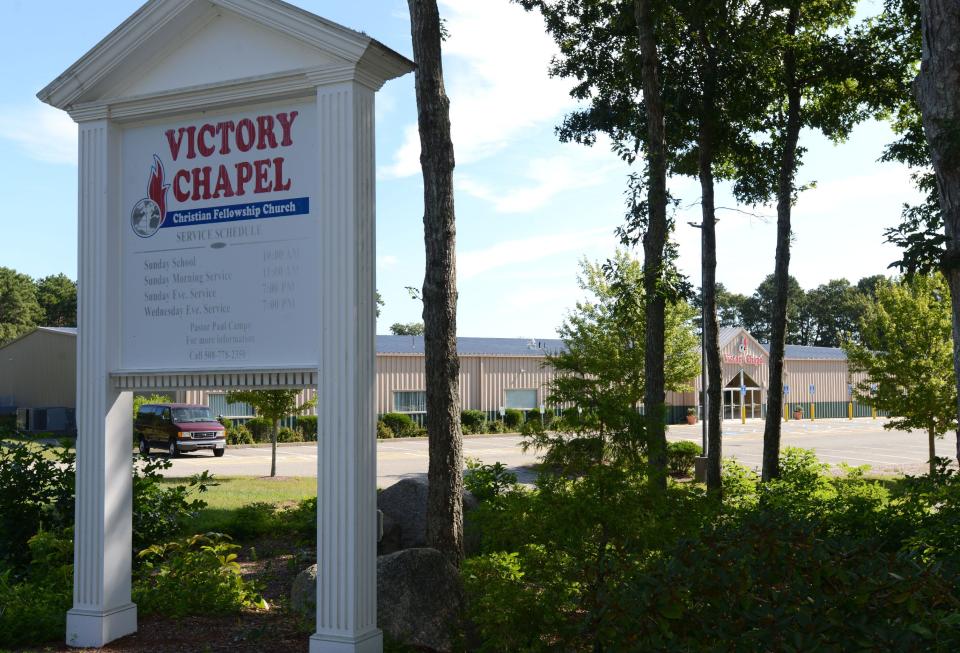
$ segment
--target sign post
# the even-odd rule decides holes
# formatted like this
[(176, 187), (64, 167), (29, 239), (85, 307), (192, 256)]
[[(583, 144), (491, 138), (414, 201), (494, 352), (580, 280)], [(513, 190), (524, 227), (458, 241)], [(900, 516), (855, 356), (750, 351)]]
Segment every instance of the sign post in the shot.
[(814, 399), (816, 387), (812, 382), (809, 386), (810, 402), (810, 417), (811, 421), (815, 421), (815, 404)]
[(413, 63), (372, 39), (287, 4), (252, 0), (151, 0), (37, 95), (43, 101), (68, 112), (79, 125), (79, 288), (76, 506), (73, 607), (68, 613), (66, 640), (70, 646), (98, 647), (137, 630), (136, 606), (131, 602), (132, 496), (131, 453), (132, 389), (291, 388), (318, 386), (318, 568), (316, 630), (310, 641), (311, 653), (382, 651), (382, 635), (376, 627), (376, 472), (374, 414), (375, 243), (374, 96), (382, 84), (413, 69)]
[(784, 384), (783, 388), (784, 402), (784, 421), (789, 421), (789, 403), (788, 399), (790, 392), (790, 387), (788, 384)]

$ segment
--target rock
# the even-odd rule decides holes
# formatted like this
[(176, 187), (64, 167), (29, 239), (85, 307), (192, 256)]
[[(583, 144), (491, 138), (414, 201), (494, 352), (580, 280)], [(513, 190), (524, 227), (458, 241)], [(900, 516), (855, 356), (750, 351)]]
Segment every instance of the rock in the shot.
[[(377, 506), (383, 513), (383, 535), (378, 547), (378, 553), (383, 555), (404, 549), (426, 546), (426, 513), (428, 486), (426, 478), (407, 478), (378, 493)], [(463, 491), (464, 514), (477, 507), (479, 501), (468, 491)]]
[(463, 591), (458, 571), (437, 550), (428, 548), (411, 548), (377, 558), (377, 603), (378, 625), (390, 637), (407, 645), (442, 652), (450, 651), (453, 644), (453, 637), (462, 614), (464, 605)]
[(316, 613), (317, 564), (313, 564), (298, 574), (293, 583), (291, 593), (291, 606), (293, 610), (300, 613), (309, 618), (314, 618)]

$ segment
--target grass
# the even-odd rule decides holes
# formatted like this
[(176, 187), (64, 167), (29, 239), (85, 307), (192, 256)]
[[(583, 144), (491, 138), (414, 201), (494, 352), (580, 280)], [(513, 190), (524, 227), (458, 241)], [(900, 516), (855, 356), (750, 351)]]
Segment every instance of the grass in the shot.
[[(189, 528), (195, 532), (224, 531), (230, 523), (235, 510), (243, 506), (255, 503), (267, 503), (282, 507), (293, 506), (301, 500), (316, 495), (317, 481), (312, 477), (215, 477), (216, 486), (211, 487), (200, 497), (209, 505), (199, 513)], [(162, 485), (176, 485), (185, 483), (183, 478), (169, 478), (162, 481)]]

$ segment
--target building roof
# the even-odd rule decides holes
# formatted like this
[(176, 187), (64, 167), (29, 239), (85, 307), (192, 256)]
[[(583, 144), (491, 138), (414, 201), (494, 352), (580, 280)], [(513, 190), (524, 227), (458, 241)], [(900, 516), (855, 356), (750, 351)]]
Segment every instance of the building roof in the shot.
[(77, 327), (37, 327), (37, 331), (38, 330), (49, 332), (77, 336)]
[[(562, 350), (564, 346), (563, 341), (559, 339), (488, 338), (478, 337), (457, 337), (457, 350), (460, 355), (519, 356), (542, 356)], [(424, 354), (424, 340), (422, 336), (377, 335), (376, 340), (376, 354)]]
[[(476, 337), (458, 337), (457, 342), (458, 352), (462, 355), (513, 356), (544, 356), (549, 353), (555, 353), (565, 348), (563, 341), (558, 339), (491, 338)], [(377, 335), (376, 340), (376, 354), (424, 354), (424, 340), (422, 336)], [(797, 345), (788, 344), (785, 348), (785, 358), (793, 360), (846, 360), (847, 356), (843, 349), (839, 348)], [(721, 346), (744, 329), (737, 327), (723, 327), (718, 334)], [(38, 330), (75, 336), (77, 331), (76, 327), (38, 327)], [(769, 354), (769, 343), (759, 343), (765, 353)]]
[[(847, 356), (843, 349), (839, 348), (786, 344), (784, 355), (785, 359), (794, 360), (846, 360)], [(718, 335), (719, 345), (722, 349), (731, 339), (737, 336), (742, 332), (753, 338), (743, 327), (725, 327), (720, 329)], [(769, 355), (769, 343), (756, 341), (758, 345)]]
[[(785, 359), (798, 360), (814, 360), (818, 359), (829, 360), (847, 360), (846, 352), (840, 348), (797, 345), (793, 345), (787, 344), (785, 347)], [(760, 343), (765, 352), (769, 353), (769, 343)]]

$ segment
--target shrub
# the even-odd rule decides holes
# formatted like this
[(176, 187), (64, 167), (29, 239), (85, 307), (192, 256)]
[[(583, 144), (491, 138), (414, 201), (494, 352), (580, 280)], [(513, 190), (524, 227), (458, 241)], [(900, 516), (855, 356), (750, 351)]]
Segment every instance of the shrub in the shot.
[(317, 440), (318, 426), (318, 419), (316, 415), (301, 415), (296, 418), (297, 429), (302, 433), (303, 441), (313, 442)]
[(484, 433), (486, 421), (486, 416), (484, 412), (479, 410), (466, 410), (461, 412), (461, 423), (463, 427), (463, 432), (469, 434), (473, 434)]
[(675, 442), (668, 442), (667, 447), (667, 460), (668, 470), (671, 475), (684, 477), (689, 476), (693, 473), (696, 458), (702, 455), (702, 447), (694, 442), (688, 441), (679, 441)]
[(394, 432), (391, 427), (386, 424), (382, 419), (378, 419), (376, 427), (377, 427), (377, 439), (391, 439), (395, 437)]
[(526, 416), (525, 423), (529, 423), (535, 421), (542, 425), (545, 429), (550, 427), (555, 417), (554, 411), (551, 409), (547, 409), (542, 412), (538, 409), (534, 409), (527, 412)]
[(208, 471), (194, 475), (181, 484), (170, 486), (161, 484), (163, 477), (160, 471), (171, 468), (172, 462), (166, 458), (137, 458), (133, 475), (133, 547), (138, 550), (157, 542), (165, 541), (182, 532), (189, 520), (208, 504), (192, 495), (205, 493), (209, 487), (216, 484)]
[(507, 432), (505, 424), (499, 420), (493, 420), (486, 423), (486, 432), (496, 434), (503, 433)]
[(484, 464), (477, 459), (469, 458), (466, 461), (467, 472), (464, 477), (464, 485), (478, 500), (483, 501), (491, 500), (501, 495), (517, 485), (517, 475), (507, 469), (500, 461), (493, 464)]
[(74, 506), (75, 454), (66, 449), (31, 443), (1, 442), (0, 447), (0, 564), (21, 570), (29, 563), (31, 554), (27, 542), (39, 531), (42, 523), (48, 530), (60, 531), (73, 523)]
[(508, 408), (504, 412), (503, 420), (506, 427), (512, 431), (516, 431), (520, 428), (524, 421), (524, 412), (518, 409)]
[(72, 535), (69, 529), (60, 533), (42, 530), (28, 540), (27, 547), (31, 557), (30, 569), (18, 580), (10, 568), (0, 572), (0, 646), (16, 646), (54, 640), (63, 640), (65, 629), (65, 616), (72, 603), (72, 573), (73, 545)]
[(300, 431), (287, 427), (281, 427), (278, 431), (277, 442), (303, 442), (303, 435)]
[(387, 426), (391, 429), (396, 437), (409, 437), (417, 434), (419, 429), (417, 425), (409, 415), (402, 413), (386, 413), (379, 418)]
[(268, 419), (261, 417), (254, 417), (246, 422), (244, 425), (252, 434), (256, 442), (270, 442), (273, 424)]
[(535, 418), (526, 420), (521, 427), (520, 433), (525, 436), (531, 436), (544, 435), (546, 432), (546, 427), (541, 422), (539, 418)]
[(253, 435), (247, 427), (243, 425), (229, 427), (226, 434), (227, 442), (232, 445), (245, 444), (254, 444), (255, 441)]
[(233, 422), (228, 417), (218, 416), (217, 420), (228, 432), (233, 426)]
[(281, 517), (286, 528), (298, 535), (305, 544), (316, 545), (317, 529), (317, 497), (313, 496), (302, 500), (294, 507), (281, 513)]
[(233, 511), (232, 517), (226, 529), (236, 539), (244, 541), (254, 539), (272, 533), (283, 530), (283, 523), (279, 516), (275, 505), (267, 502), (255, 502), (241, 507)]
[(139, 553), (141, 564), (133, 586), (133, 598), (142, 614), (160, 613), (166, 617), (180, 617), (199, 614), (212, 615), (236, 614), (244, 607), (267, 607), (266, 602), (258, 595), (256, 587), (241, 577), (236, 551), (240, 547), (230, 543), (226, 535), (209, 533), (190, 537), (165, 544), (154, 544)]

